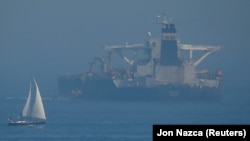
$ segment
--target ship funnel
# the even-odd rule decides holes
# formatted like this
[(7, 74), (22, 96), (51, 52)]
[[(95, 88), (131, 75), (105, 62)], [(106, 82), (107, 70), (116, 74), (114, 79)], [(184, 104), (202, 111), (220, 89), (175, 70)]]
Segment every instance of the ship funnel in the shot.
[[(176, 32), (175, 25), (172, 23), (172, 19), (168, 20), (166, 16), (164, 14), (162, 21), (162, 27), (161, 34), (162, 32), (161, 47), (161, 57), (160, 61), (161, 65), (166, 66), (176, 66), (179, 64), (178, 53), (177, 40), (176, 36)], [(171, 22), (169, 22), (170, 20)]]

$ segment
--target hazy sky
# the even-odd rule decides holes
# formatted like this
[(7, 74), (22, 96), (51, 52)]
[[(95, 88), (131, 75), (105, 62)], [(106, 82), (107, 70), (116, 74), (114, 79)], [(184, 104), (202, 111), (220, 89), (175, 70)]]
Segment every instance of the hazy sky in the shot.
[(250, 0), (244, 0), (154, 0), (71, 0), (0, 0), (0, 95), (8, 96), (17, 95), (27, 96), (29, 81), (32, 74), (37, 78), (41, 91), (46, 95), (53, 95), (57, 93), (57, 77), (61, 74), (71, 74), (80, 73), (88, 69), (88, 64), (92, 59), (92, 57), (105, 55), (101, 47), (107, 44), (144, 43), (146, 38), (147, 32), (151, 31), (153, 37), (160, 37), (160, 25), (156, 25), (156, 16), (165, 13), (170, 17), (172, 17), (177, 29), (178, 35), (183, 43), (213, 45), (219, 45), (223, 46), (223, 50), (213, 54), (206, 59), (200, 67), (208, 67), (212, 69), (219, 68), (223, 70), (225, 79), (225, 85), (230, 86), (235, 84), (244, 86), (249, 85), (250, 79), (249, 75), (250, 69), (250, 47), (249, 43), (250, 35)]

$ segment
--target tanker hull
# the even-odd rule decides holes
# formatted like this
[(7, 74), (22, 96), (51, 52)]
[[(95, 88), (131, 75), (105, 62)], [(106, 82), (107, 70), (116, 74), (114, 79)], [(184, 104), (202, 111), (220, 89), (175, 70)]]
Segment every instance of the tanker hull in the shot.
[[(89, 100), (101, 100), (124, 101), (195, 101), (199, 102), (204, 101), (221, 101), (221, 88), (212, 88), (208, 87), (204, 88), (196, 87), (191, 87), (187, 85), (180, 85), (176, 86), (172, 85), (163, 85), (155, 87), (132, 87), (118, 88), (114, 85), (112, 79), (89, 80), (84, 81), (86, 82), (82, 82), (76, 79), (74, 83), (73, 80), (69, 81), (65, 80), (64, 81), (64, 85), (60, 85), (61, 88), (60, 95), (73, 98)], [(63, 82), (61, 79), (60, 82)], [(75, 85), (68, 85), (73, 84)]]

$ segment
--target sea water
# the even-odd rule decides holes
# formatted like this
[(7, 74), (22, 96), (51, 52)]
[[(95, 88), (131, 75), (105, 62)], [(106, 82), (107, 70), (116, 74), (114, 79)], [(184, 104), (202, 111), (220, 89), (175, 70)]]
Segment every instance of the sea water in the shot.
[(250, 104), (248, 100), (243, 98), (241, 101), (229, 100), (225, 100), (221, 102), (209, 102), (204, 103), (200, 102), (144, 102), (136, 101), (132, 102), (106, 101), (91, 101), (80, 99), (66, 99), (43, 98), (47, 121), (46, 125), (40, 126), (7, 126), (7, 120), (9, 116), (19, 116), (25, 102), (25, 98), (17, 97), (2, 97), (0, 100), (0, 141), (152, 141), (152, 125), (155, 124), (234, 124), (250, 124)]

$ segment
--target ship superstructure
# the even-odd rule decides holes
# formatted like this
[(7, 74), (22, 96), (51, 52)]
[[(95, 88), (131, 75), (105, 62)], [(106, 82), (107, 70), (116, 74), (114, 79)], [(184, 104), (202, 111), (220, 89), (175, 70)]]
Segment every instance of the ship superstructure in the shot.
[[(104, 49), (107, 53), (107, 59), (96, 57), (91, 64), (89, 71), (78, 75), (66, 76), (61, 76), (58, 78), (59, 90), (59, 94), (68, 94), (73, 92), (74, 96), (78, 91), (77, 95), (81, 94), (85, 97), (90, 97), (97, 98), (101, 97), (105, 99), (120, 98), (125, 99), (129, 97), (128, 99), (135, 99), (133, 98), (143, 99), (143, 97), (156, 97), (169, 99), (171, 97), (192, 97), (192, 99), (196, 97), (206, 97), (210, 96), (215, 97), (220, 97), (220, 89), (222, 73), (220, 69), (212, 72), (205, 69), (203, 70), (196, 70), (196, 67), (210, 54), (221, 49), (221, 46), (207, 46), (201, 45), (181, 44), (176, 34), (177, 32), (174, 23), (165, 16), (162, 17), (161, 39), (153, 39), (150, 32), (148, 32), (148, 36), (145, 44), (130, 44), (126, 43), (123, 45), (109, 45), (104, 47)], [(128, 64), (128, 68), (114, 68), (112, 65), (112, 54), (116, 54), (119, 56)], [(93, 67), (96, 62), (101, 62), (101, 71), (97, 72), (94, 71)], [(198, 51), (201, 54), (199, 58), (194, 59), (193, 54)]]

